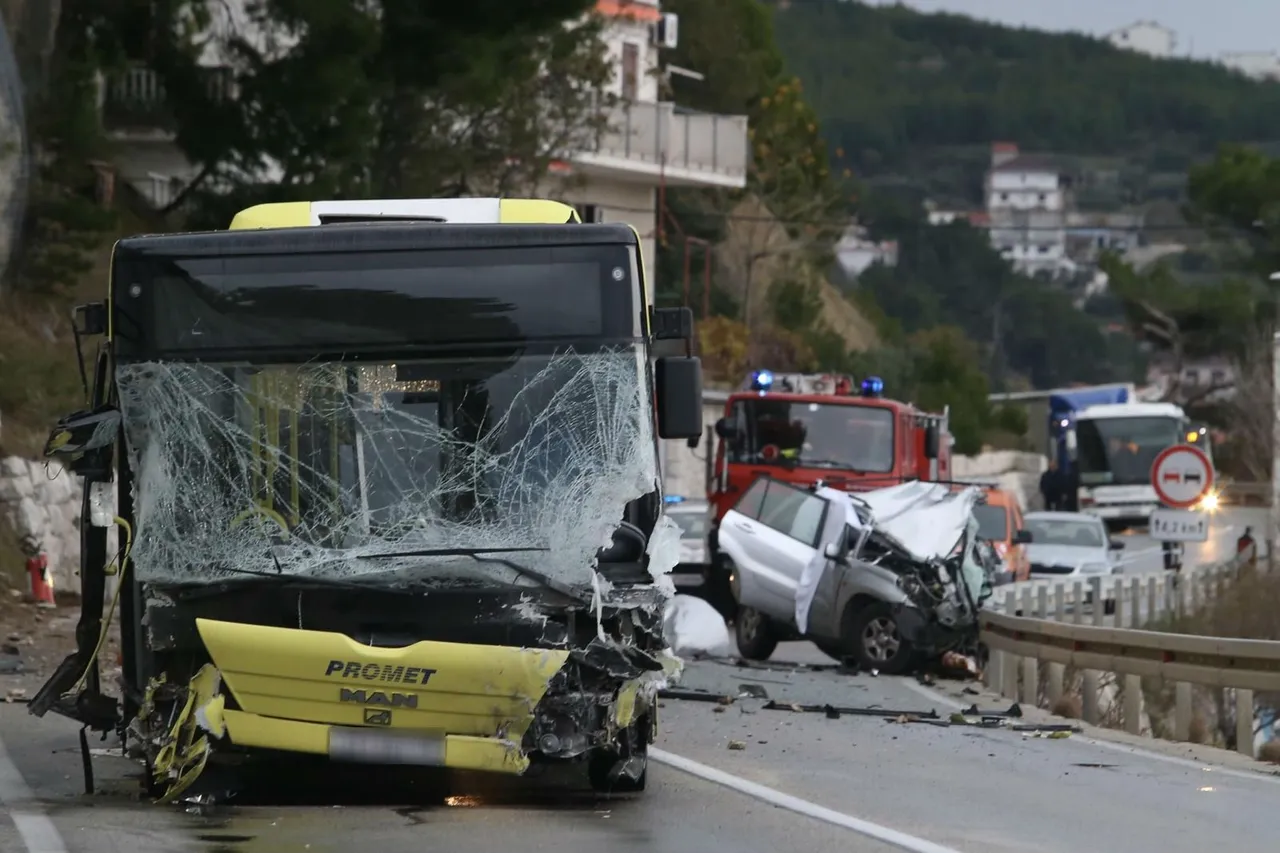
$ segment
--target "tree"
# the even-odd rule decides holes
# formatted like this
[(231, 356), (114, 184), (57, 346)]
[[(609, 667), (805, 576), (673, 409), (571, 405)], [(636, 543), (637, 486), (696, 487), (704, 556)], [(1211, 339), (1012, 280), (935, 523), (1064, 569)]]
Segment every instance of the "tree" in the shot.
[[(771, 292), (775, 282), (789, 283), (782, 300), (812, 298), (830, 263), (833, 246), (848, 219), (844, 189), (833, 177), (817, 118), (805, 100), (799, 81), (786, 73), (774, 39), (770, 11), (758, 0), (673, 0), (663, 6), (681, 16), (682, 40), (670, 58), (671, 64), (695, 70), (705, 77), (697, 82), (676, 75), (669, 83), (679, 103), (704, 110), (748, 116), (752, 148), (746, 191), (673, 190), (666, 193), (658, 261), (667, 282), (680, 282), (686, 247), (683, 238), (689, 235), (718, 245), (716, 286), (729, 292), (743, 322), (760, 334), (777, 335), (768, 329), (777, 300)], [(784, 320), (795, 333), (793, 315)]]
[(1122, 300), (1127, 320), (1134, 333), (1168, 358), (1172, 381), (1163, 394), (1165, 399), (1191, 405), (1230, 386), (1226, 384), (1196, 389), (1188, 394), (1183, 387), (1184, 368), (1190, 360), (1219, 355), (1242, 358), (1258, 324), (1253, 314), (1259, 289), (1241, 279), (1227, 279), (1212, 285), (1192, 285), (1180, 281), (1167, 264), (1161, 263), (1144, 272), (1138, 273), (1111, 254), (1101, 260), (1101, 267), (1109, 275), (1109, 289)]
[[(178, 143), (201, 171), (189, 193), (202, 203), (229, 192), (256, 201), (311, 197), (392, 197), (514, 192), (544, 180), (549, 162), (586, 145), (602, 127), (608, 103), (599, 90), (611, 73), (588, 0), (557, 0), (515, 5), (488, 0), (453, 5), (402, 0), (254, 0), (247, 9), (253, 32), (217, 25), (214, 0), (174, 0), (158, 5), (151, 27), (152, 63), (161, 74), (178, 122)], [(211, 51), (224, 59), (227, 77), (211, 77), (199, 57)], [(164, 35), (182, 20), (194, 22), (188, 31), (214, 33), (173, 42)]]
[[(1012, 28), (953, 14), (923, 14), (903, 4), (868, 4), (835, 0), (773, 0), (775, 37), (791, 69), (802, 79), (833, 147), (846, 150), (850, 167), (875, 186), (904, 185), (932, 198), (978, 203), (992, 140), (1015, 140), (1027, 149), (1109, 159), (1103, 170), (1117, 169), (1123, 179), (1106, 187), (1088, 186), (1108, 207), (1178, 193), (1187, 168), (1225, 140), (1280, 140), (1280, 86), (1246, 77), (1214, 63), (1182, 59), (1158, 59), (1114, 47), (1095, 37)], [(1095, 169), (1095, 163), (1081, 162), (1083, 171)]]
[(20, 231), (16, 234), (10, 277), (16, 290), (47, 296), (63, 292), (92, 267), (91, 256), (115, 221), (115, 216), (100, 203), (98, 176), (91, 164), (104, 156), (105, 146), (98, 119), (96, 75), (103, 50), (93, 28), (102, 11), (102, 3), (95, 0), (70, 0), (39, 8), (26, 5), (9, 12), (23, 12), (17, 25), (37, 28), (17, 31), (19, 73), (31, 80), (26, 107), (29, 152), (19, 149), (14, 153), (20, 157), (27, 154), (32, 167), (26, 210)]
[(884, 348), (855, 356), (854, 372), (860, 375), (876, 375), (883, 379), (888, 393), (896, 399), (912, 400), (927, 411), (940, 411), (949, 406), (951, 432), (955, 438), (955, 451), (964, 454), (981, 453), (986, 431), (1002, 426), (987, 399), (989, 388), (987, 379), (980, 365), (980, 353), (961, 329), (951, 326), (939, 326), (913, 333), (902, 345)]
[(1102, 381), (1131, 378), (1132, 364), (1112, 364), (1110, 350), (1097, 321), (1076, 309), (1067, 293), (1017, 274), (991, 246), (985, 233), (962, 223), (930, 226), (917, 209), (908, 215), (900, 206), (878, 202), (876, 192), (861, 196), (860, 204), (868, 210), (867, 228), (878, 237), (894, 237), (899, 243), (898, 261), (894, 266), (876, 265), (862, 274), (853, 291), (872, 301), (910, 333), (945, 324), (957, 326), (982, 347), (982, 363), (993, 377), (1001, 379), (1012, 373), (1024, 375), (1037, 387), (1046, 388), (1072, 381)]

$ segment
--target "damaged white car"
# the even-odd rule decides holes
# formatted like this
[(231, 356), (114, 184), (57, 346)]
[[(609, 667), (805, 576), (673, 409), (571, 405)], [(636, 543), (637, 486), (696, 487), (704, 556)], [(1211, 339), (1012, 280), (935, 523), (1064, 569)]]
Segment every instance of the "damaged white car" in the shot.
[(912, 482), (856, 495), (818, 485), (808, 489), (764, 476), (755, 481), (721, 523), (719, 541), (737, 604), (736, 637), (740, 653), (749, 659), (766, 660), (781, 640), (806, 637), (835, 659), (854, 659), (864, 668), (893, 674), (906, 671), (928, 656), (935, 656), (976, 642), (978, 610), (991, 593), (992, 549), (983, 547), (972, 508), (979, 494), (975, 487), (958, 491), (938, 483)]

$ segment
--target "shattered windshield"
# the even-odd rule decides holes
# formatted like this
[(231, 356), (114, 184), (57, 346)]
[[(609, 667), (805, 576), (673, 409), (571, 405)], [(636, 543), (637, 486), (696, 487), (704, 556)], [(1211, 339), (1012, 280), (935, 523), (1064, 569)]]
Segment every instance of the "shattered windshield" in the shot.
[(894, 419), (892, 410), (853, 403), (796, 402), (764, 398), (737, 401), (734, 406), (734, 421), (739, 436), (728, 443), (728, 462), (754, 464), (791, 464), (859, 472), (886, 473), (894, 469)]
[(1081, 483), (1085, 485), (1147, 485), (1150, 481), (1150, 473), (1156, 457), (1162, 450), (1179, 442), (1182, 430), (1182, 421), (1173, 417), (1124, 417), (1113, 418), (1082, 419), (1077, 422), (1078, 460)]
[(622, 518), (627, 503), (655, 491), (658, 474), (646, 362), (640, 347), (628, 346), (586, 353), (572, 351), (357, 365), (338, 362), (285, 365), (153, 362), (120, 365), (116, 373), (135, 483), (138, 534), (131, 558), (139, 580), (206, 584), (245, 571), (348, 578), (377, 574), (390, 578), (482, 578), (512, 581), (514, 574), (498, 565), (452, 556), (362, 558), (421, 549), (534, 548), (546, 550), (504, 556), (561, 582), (590, 583), (592, 559)]

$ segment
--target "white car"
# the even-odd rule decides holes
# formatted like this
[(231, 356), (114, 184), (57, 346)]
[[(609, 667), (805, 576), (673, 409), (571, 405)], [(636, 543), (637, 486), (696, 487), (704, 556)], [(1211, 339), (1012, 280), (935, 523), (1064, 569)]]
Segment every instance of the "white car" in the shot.
[[(1124, 542), (1109, 539), (1104, 520), (1089, 514), (1066, 512), (1030, 512), (1024, 518), (1024, 528), (1032, 534), (1031, 542), (1025, 546), (1033, 578), (1057, 578), (1073, 582), (1080, 579), (1087, 585), (1092, 577), (1107, 577), (1119, 571), (1113, 554), (1124, 547)], [(1104, 589), (1103, 597), (1106, 608), (1114, 607), (1114, 589), (1109, 583)]]
[(915, 482), (854, 494), (819, 486), (807, 488), (765, 476), (757, 478), (721, 521), (717, 541), (737, 606), (734, 621), (738, 649), (746, 659), (767, 660), (779, 641), (804, 637), (836, 659), (856, 658), (863, 668), (893, 674), (905, 672), (922, 656), (935, 655), (977, 640), (977, 611), (990, 593), (989, 577), (994, 568), (991, 549), (979, 553), (978, 522), (971, 515), (977, 489), (957, 493), (945, 485)]

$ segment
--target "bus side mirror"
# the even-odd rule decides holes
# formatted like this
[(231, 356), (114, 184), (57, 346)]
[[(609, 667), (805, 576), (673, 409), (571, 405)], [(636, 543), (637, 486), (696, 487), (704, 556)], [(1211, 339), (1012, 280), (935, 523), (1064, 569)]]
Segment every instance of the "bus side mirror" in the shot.
[(695, 357), (664, 357), (656, 360), (655, 367), (658, 431), (660, 437), (666, 439), (691, 439), (700, 438), (703, 428), (702, 417), (702, 375), (700, 359)]
[(927, 459), (938, 459), (940, 448), (940, 436), (938, 428), (935, 424), (926, 428), (924, 439), (924, 454)]

